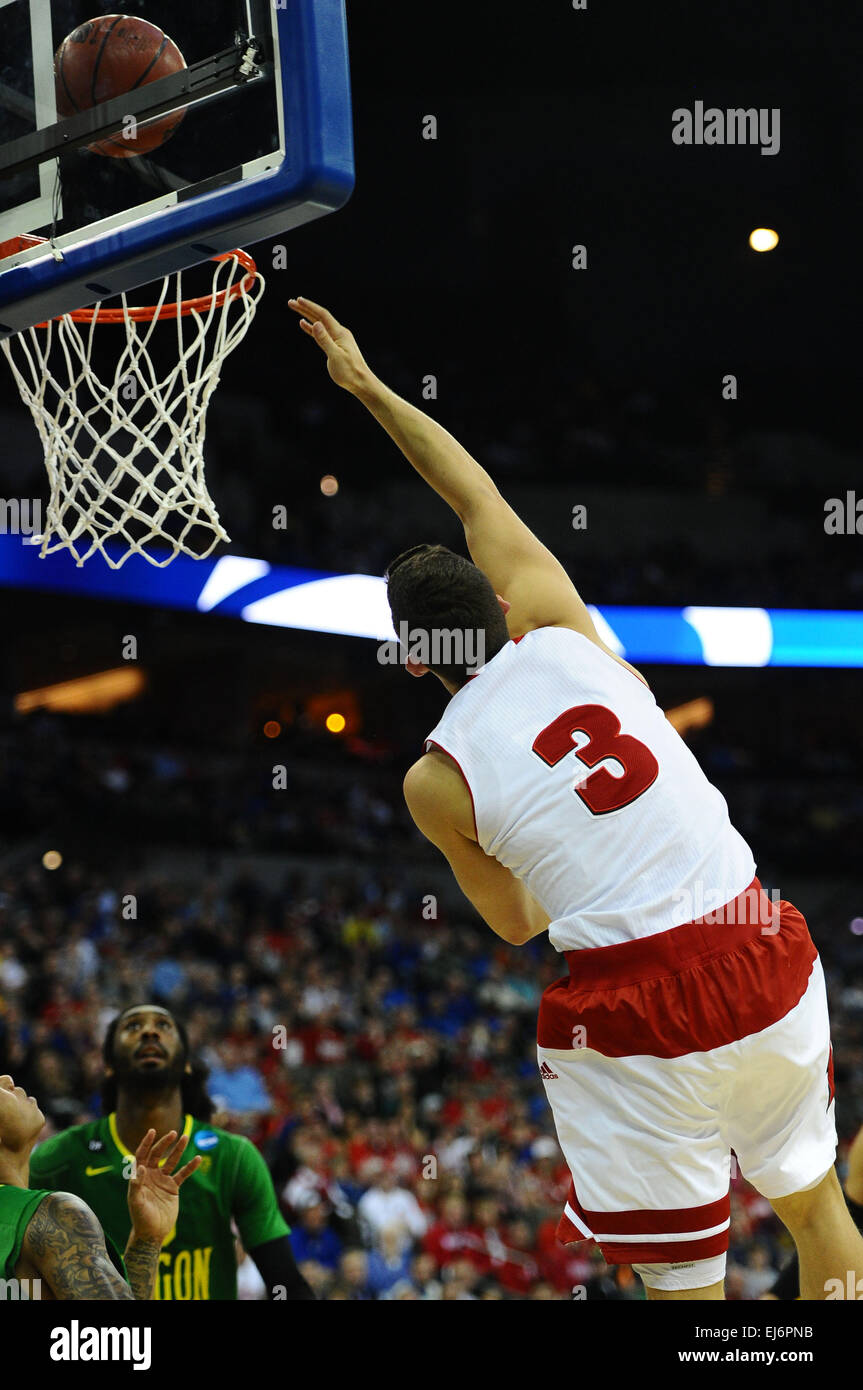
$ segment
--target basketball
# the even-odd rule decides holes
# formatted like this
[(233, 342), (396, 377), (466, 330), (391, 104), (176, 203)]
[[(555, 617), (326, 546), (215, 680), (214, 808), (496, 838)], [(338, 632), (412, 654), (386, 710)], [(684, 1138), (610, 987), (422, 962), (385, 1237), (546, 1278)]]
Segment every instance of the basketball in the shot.
[[(184, 69), (187, 65), (178, 47), (159, 27), (139, 18), (122, 15), (108, 15), (85, 22), (67, 36), (55, 54), (55, 82), (58, 117), (66, 118)], [(184, 119), (184, 109), (138, 124), (136, 132), (127, 136), (121, 132), (86, 147), (94, 153), (120, 158), (149, 153), (165, 143)]]

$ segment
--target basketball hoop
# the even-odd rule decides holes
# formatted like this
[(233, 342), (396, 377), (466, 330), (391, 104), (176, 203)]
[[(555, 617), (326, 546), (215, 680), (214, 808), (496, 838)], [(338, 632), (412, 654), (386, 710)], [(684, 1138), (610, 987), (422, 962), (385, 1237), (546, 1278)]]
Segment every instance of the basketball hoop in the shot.
[[(237, 249), (214, 258), (212, 289), (199, 297), (183, 298), (181, 271), (165, 278), (155, 304), (132, 306), (124, 293), (118, 307), (91, 306), (37, 325), (2, 342), (19, 390), (33, 417), (43, 446), (50, 487), (46, 521), (41, 537), (41, 558), (66, 547), (81, 566), (97, 549), (112, 568), (118, 568), (134, 553), (162, 568), (181, 553), (204, 559), (226, 535), (205, 483), (203, 450), (208, 408), (225, 360), (240, 344), (253, 320), (265, 283), (252, 257)], [(125, 342), (111, 369), (100, 374), (93, 364), (97, 326), (123, 325)], [(157, 368), (157, 323), (176, 324), (176, 359), (166, 370)], [(0, 248), (8, 254), (38, 243), (30, 237)], [(109, 554), (105, 543), (118, 539), (125, 547), (119, 556)], [(168, 543), (168, 555), (148, 552), (153, 541)]]

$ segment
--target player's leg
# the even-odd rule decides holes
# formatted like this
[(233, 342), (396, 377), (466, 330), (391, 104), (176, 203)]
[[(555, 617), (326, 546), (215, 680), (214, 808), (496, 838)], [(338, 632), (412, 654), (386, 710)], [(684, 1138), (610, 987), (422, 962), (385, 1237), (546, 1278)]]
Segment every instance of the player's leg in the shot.
[(862, 1124), (850, 1146), (847, 1157), (847, 1173), (844, 1186), (847, 1198), (858, 1207), (863, 1205), (863, 1126)]
[(677, 1300), (725, 1300), (724, 1279), (712, 1285), (692, 1290), (668, 1291), (658, 1290), (645, 1283), (645, 1293), (648, 1301)]
[[(669, 1291), (657, 1289), (645, 1282), (645, 1293), (647, 1301), (680, 1300), (725, 1300), (724, 1279), (712, 1285), (701, 1287), (696, 1289)], [(639, 1271), (645, 1267), (639, 1267)]]
[(863, 1237), (857, 1229), (846, 1204), (835, 1169), (831, 1170), (811, 1188), (784, 1197), (769, 1199), (775, 1211), (794, 1239), (800, 1262), (800, 1297), (805, 1300), (823, 1300), (838, 1286), (830, 1281), (839, 1280), (840, 1296), (845, 1297), (848, 1289), (857, 1290), (857, 1280), (863, 1281)]
[(851, 1271), (863, 1278), (863, 1241), (848, 1210), (834, 1168), (837, 1141), (827, 998), (820, 959), (815, 960), (807, 988), (798, 1004), (779, 1022), (729, 1048), (732, 1074), (725, 1105), (726, 1135), (738, 1158), (742, 1173), (769, 1202), (792, 1235), (799, 1253), (801, 1298), (809, 1300), (825, 1299), (830, 1290), (824, 1287), (828, 1280), (839, 1279), (844, 1290)]

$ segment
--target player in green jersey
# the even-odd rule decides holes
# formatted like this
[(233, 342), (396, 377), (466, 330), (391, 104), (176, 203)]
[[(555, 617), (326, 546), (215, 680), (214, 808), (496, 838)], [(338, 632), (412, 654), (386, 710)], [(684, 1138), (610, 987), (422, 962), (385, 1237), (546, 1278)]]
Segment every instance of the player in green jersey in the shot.
[(314, 1295), (298, 1271), (291, 1248), (288, 1228), (280, 1212), (267, 1165), (248, 1139), (211, 1126), (213, 1107), (204, 1087), (202, 1071), (192, 1063), (185, 1028), (167, 1009), (147, 1004), (127, 1009), (110, 1024), (104, 1046), (103, 1119), (69, 1128), (38, 1145), (31, 1162), (31, 1184), (74, 1192), (93, 1208), (109, 1236), (122, 1248), (129, 1234), (125, 1173), (142, 1135), (152, 1127), (159, 1136), (172, 1128), (188, 1139), (189, 1150), (202, 1160), (184, 1193), (176, 1226), (167, 1233), (161, 1249), (154, 1297), (163, 1300), (231, 1300), (237, 1298), (236, 1255), (231, 1223), (236, 1222), (242, 1244), (259, 1269), (271, 1299), (314, 1299)]
[(128, 1238), (125, 1242), (125, 1265), (115, 1248), (109, 1251), (103, 1231), (89, 1206), (77, 1196), (63, 1191), (32, 1190), (28, 1187), (30, 1154), (45, 1121), (36, 1101), (4, 1073), (0, 1078), (0, 1297), (111, 1301), (152, 1299), (163, 1239), (177, 1223), (179, 1188), (201, 1164), (198, 1156), (175, 1173), (175, 1167), (188, 1143), (172, 1129), (157, 1142), (154, 1128), (145, 1132), (137, 1146), (126, 1185)]

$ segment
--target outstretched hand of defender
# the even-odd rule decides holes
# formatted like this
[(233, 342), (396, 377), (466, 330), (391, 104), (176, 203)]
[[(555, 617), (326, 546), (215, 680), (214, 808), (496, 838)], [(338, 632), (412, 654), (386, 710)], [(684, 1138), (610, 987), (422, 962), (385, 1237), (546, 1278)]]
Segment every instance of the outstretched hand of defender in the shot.
[(177, 1137), (176, 1131), (170, 1131), (156, 1143), (156, 1131), (150, 1128), (136, 1151), (132, 1173), (129, 1178), (128, 1205), (134, 1235), (140, 1240), (156, 1240), (160, 1245), (176, 1224), (179, 1208), (179, 1188), (202, 1163), (201, 1157), (197, 1156), (179, 1170), (174, 1171), (188, 1143), (188, 1136)]
[(356, 393), (372, 376), (351, 332), (337, 321), (328, 310), (303, 297), (288, 300), (291, 308), (300, 315), (300, 328), (314, 340), (326, 355), (329, 374), (336, 384), (352, 393)]

